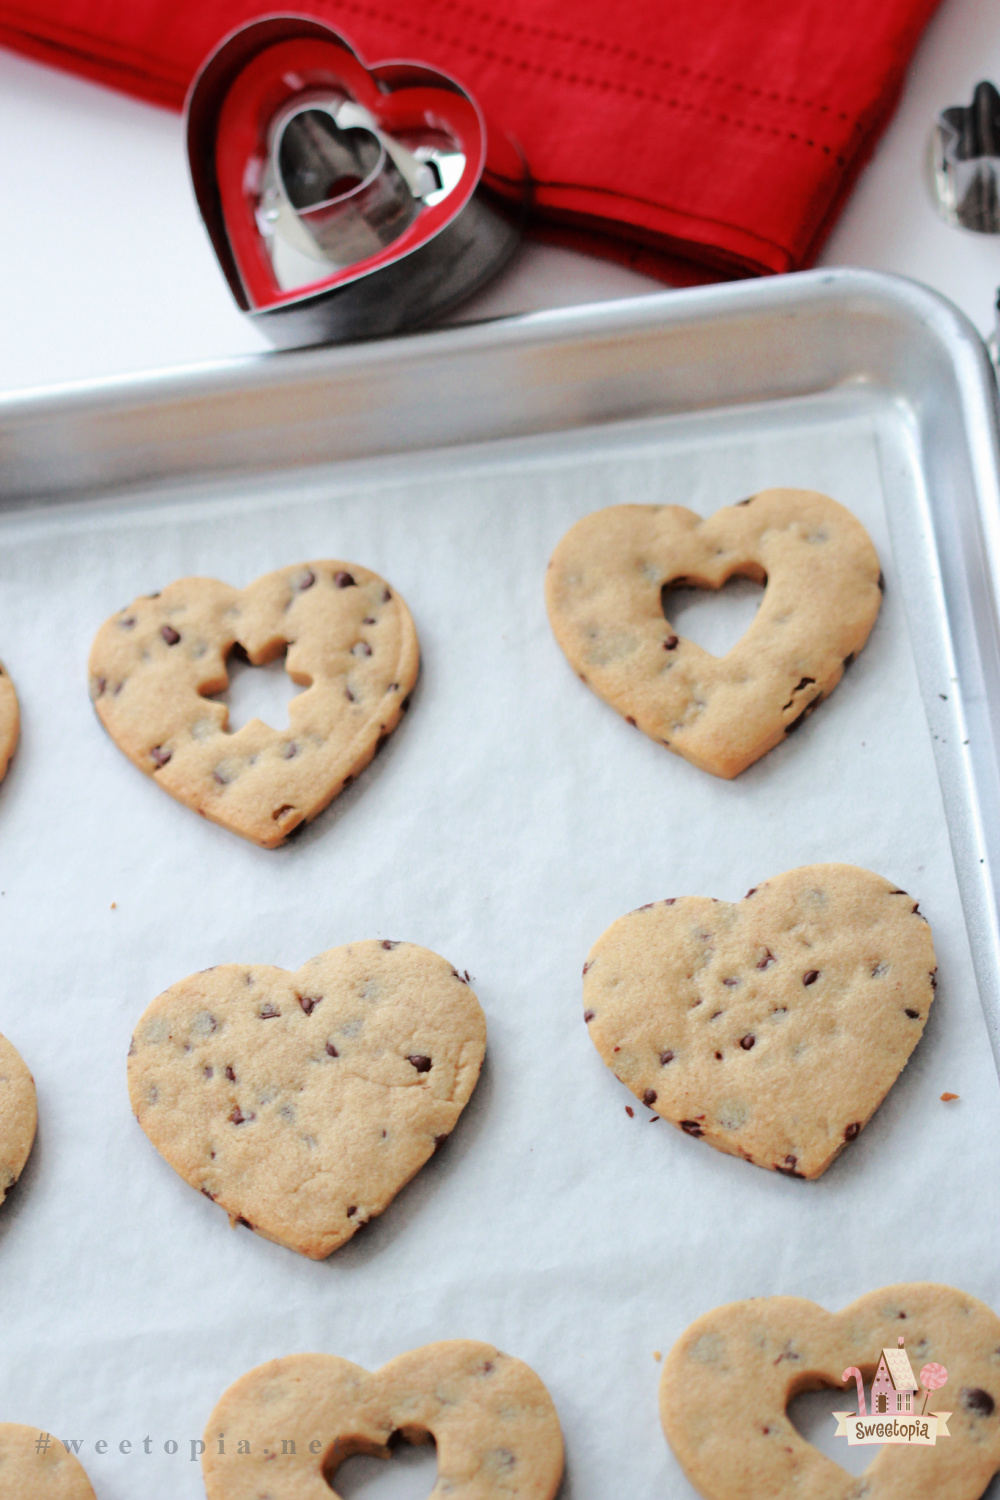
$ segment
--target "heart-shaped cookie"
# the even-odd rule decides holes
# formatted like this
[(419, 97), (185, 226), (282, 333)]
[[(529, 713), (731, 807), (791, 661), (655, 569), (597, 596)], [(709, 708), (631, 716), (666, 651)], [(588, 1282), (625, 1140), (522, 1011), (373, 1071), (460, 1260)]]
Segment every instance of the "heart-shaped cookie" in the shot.
[[(780, 1500), (793, 1496), (827, 1500), (978, 1500), (1000, 1463), (1000, 1320), (983, 1302), (947, 1286), (919, 1283), (892, 1286), (867, 1294), (835, 1315), (804, 1299), (785, 1297), (756, 1298), (719, 1307), (699, 1318), (681, 1336), (666, 1359), (660, 1385), (660, 1414), (665, 1434), (684, 1471), (704, 1500)], [(933, 1445), (892, 1445), (881, 1448), (861, 1479), (855, 1478), (801, 1437), (787, 1416), (787, 1404), (799, 1393), (831, 1386), (831, 1416), (838, 1401), (847, 1412), (858, 1402), (852, 1366), (870, 1381), (884, 1350), (895, 1352), (901, 1335), (914, 1370), (938, 1361), (948, 1368), (948, 1398), (934, 1391), (930, 1409), (947, 1412), (947, 1433)]]
[(759, 885), (735, 904), (694, 896), (651, 903), (614, 922), (594, 944), (583, 970), (584, 1017), (601, 1058), (641, 1101), (682, 1130), (726, 1152), (790, 1176), (816, 1178), (863, 1128), (901, 1072), (923, 1031), (936, 985), (936, 963), (930, 927), (913, 899), (881, 876), (849, 865), (827, 864), (794, 869)]
[(35, 1135), (37, 1119), (35, 1086), (31, 1074), (17, 1051), (7, 1039), (0, 1034), (0, 1203), (19, 1178), (30, 1153)]
[(153, 1145), (186, 1181), (258, 1233), (314, 1259), (323, 1259), (383, 1210), (449, 1135), (477, 1083), (485, 1051), (486, 1020), (472, 990), (445, 959), (411, 943), (368, 940), (333, 949), (311, 960), (295, 973), (267, 966), (221, 965), (176, 983), (150, 1004), (136, 1027), (129, 1055), (128, 1082), (133, 1110)]
[[(436, 1442), (439, 1477), (430, 1495), (451, 1500), (553, 1500), (563, 1472), (563, 1442), (558, 1418), (546, 1386), (526, 1364), (482, 1342), (454, 1340), (431, 1344), (399, 1356), (374, 1373), (333, 1355), (302, 1354), (276, 1359), (247, 1373), (225, 1392), (208, 1421), (202, 1465), (208, 1500), (238, 1500), (265, 1494), (272, 1500), (336, 1500), (335, 1473), (341, 1462), (358, 1453), (389, 1457), (389, 1441), (396, 1433), (411, 1442)], [(249, 1447), (238, 1453), (236, 1438), (244, 1438)]]
[(36, 1427), (0, 1422), (0, 1490), (5, 1500), (95, 1500), (95, 1495), (82, 1465), (59, 1439)]
[[(805, 490), (772, 488), (703, 519), (678, 506), (620, 505), (585, 516), (560, 540), (549, 565), (546, 588), (549, 617), (557, 641), (579, 676), (633, 725), (704, 770), (731, 779), (781, 741), (832, 690), (867, 639), (879, 610), (882, 582), (878, 558), (866, 530), (849, 511), (825, 495)], [(753, 624), (725, 657), (718, 658), (676, 633), (665, 616), (669, 586), (685, 584), (715, 590), (737, 574), (768, 585)]]
[(0, 663), (0, 781), (5, 776), (18, 741), (20, 724), (18, 699), (12, 683)]
[[(418, 673), (419, 655), (415, 627), (406, 605), (381, 577), (353, 563), (319, 561), (280, 569), (239, 590), (210, 578), (181, 579), (154, 596), (140, 598), (105, 622), (94, 641), (89, 664), (91, 694), (99, 718), (120, 749), (172, 796), (220, 825), (265, 847), (276, 847), (301, 823), (310, 821), (368, 764), (379, 744), (397, 726)], [(256, 718), (230, 734), (226, 706), (205, 699), (227, 688), (226, 656), (238, 644), (254, 665), (266, 664), (287, 649), (286, 671), (305, 690), (290, 701), (288, 730), (280, 733)]]

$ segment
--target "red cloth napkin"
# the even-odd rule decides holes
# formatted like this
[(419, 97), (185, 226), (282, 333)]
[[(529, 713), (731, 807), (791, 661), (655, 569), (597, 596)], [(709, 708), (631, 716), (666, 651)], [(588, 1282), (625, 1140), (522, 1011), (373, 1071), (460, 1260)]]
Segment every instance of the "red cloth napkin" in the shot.
[[(492, 7), (487, 0), (310, 0), (287, 9), (310, 12), (340, 30), (370, 62), (402, 57), (422, 60), (453, 74), (477, 95), (492, 121), (519, 139), (536, 183), (535, 230), (679, 283), (798, 269), (811, 261), (894, 107), (911, 53), (938, 0), (673, 0), (574, 0), (504, 0)], [(168, 107), (179, 108), (198, 65), (227, 32), (250, 18), (282, 8), (273, 0), (0, 0), (0, 43)]]

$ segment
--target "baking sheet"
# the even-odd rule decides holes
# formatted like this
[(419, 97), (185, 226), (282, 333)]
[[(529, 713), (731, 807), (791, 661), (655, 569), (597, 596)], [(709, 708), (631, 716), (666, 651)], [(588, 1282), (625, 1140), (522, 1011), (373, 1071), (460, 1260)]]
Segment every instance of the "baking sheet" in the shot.
[[(100, 1500), (193, 1500), (204, 1493), (190, 1450), (223, 1388), (262, 1359), (302, 1350), (330, 1350), (369, 1367), (434, 1338), (488, 1339), (533, 1365), (553, 1393), (567, 1440), (566, 1500), (692, 1495), (658, 1428), (656, 1360), (695, 1316), (722, 1301), (775, 1293), (809, 1296), (834, 1309), (884, 1282), (945, 1280), (999, 1306), (1000, 1098), (973, 971), (935, 765), (933, 735), (962, 733), (954, 681), (935, 683), (935, 729), (928, 728), (894, 546), (919, 620), (926, 601), (911, 594), (929, 567), (922, 482), (907, 411), (873, 389), (347, 465), (289, 477), (195, 486), (0, 516), (0, 647), (22, 700), (23, 742), (0, 796), (0, 1025), (35, 1071), (40, 1136), (23, 1180), (0, 1215), (0, 1414), (75, 1439)], [(239, 1229), (160, 1160), (130, 1115), (124, 1065), (131, 1028), (150, 999), (180, 976), (231, 959), (295, 967), (322, 949), (363, 936), (413, 939), (469, 969), (490, 1026), (486, 1071), (453, 1137), (384, 1215), (324, 1264), (311, 1263)], [(602, 1065), (581, 1020), (580, 966), (591, 943), (615, 917), (648, 900), (689, 893), (736, 899), (767, 875), (822, 859), (851, 861), (889, 876), (915, 895), (933, 925), (941, 982), (922, 1044), (871, 1124), (819, 1183), (789, 1180), (723, 1156), (650, 1118)], [(869, 643), (831, 699), (791, 739), (731, 784), (706, 776), (633, 731), (576, 679), (551, 638), (542, 601), (544, 566), (557, 539), (583, 513), (619, 501), (682, 503), (704, 513), (775, 483), (828, 490), (864, 521), (884, 563), (887, 597)], [(283, 563), (321, 556), (356, 560), (383, 573), (410, 603), (421, 637), (424, 669), (407, 718), (369, 771), (288, 849), (263, 852), (196, 818), (136, 772), (103, 734), (86, 698), (86, 659), (94, 630), (111, 611), (183, 574), (211, 573), (239, 585)]]

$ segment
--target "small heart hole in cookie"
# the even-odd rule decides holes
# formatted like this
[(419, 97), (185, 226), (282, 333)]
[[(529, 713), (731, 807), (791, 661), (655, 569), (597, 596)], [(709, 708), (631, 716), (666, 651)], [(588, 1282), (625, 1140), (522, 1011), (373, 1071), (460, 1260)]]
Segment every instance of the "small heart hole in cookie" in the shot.
[(324, 1469), (324, 1477), (331, 1490), (342, 1500), (427, 1500), (437, 1480), (437, 1459), (436, 1446), (429, 1434), (423, 1435), (421, 1441), (414, 1443), (397, 1430), (389, 1440), (389, 1463), (385, 1456), (359, 1452), (332, 1467), (328, 1464)]
[(718, 590), (688, 584), (681, 580), (663, 585), (661, 592), (661, 606), (665, 618), (677, 634), (691, 640), (716, 657), (724, 657), (751, 626), (764, 597), (764, 585), (746, 576), (733, 576)]
[(842, 1392), (836, 1388), (824, 1388), (818, 1391), (804, 1392), (794, 1397), (787, 1407), (787, 1416), (801, 1436), (842, 1469), (855, 1476), (862, 1475), (881, 1450), (881, 1446), (850, 1446), (845, 1438), (836, 1437), (836, 1424), (831, 1413), (835, 1411), (857, 1411), (856, 1391), (853, 1385)]
[(263, 666), (253, 666), (240, 646), (234, 646), (227, 659), (226, 666), (230, 684), (221, 694), (213, 695), (214, 700), (226, 704), (229, 710), (228, 732), (235, 733), (255, 717), (278, 732), (289, 728), (288, 704), (304, 689), (295, 683), (285, 670), (285, 653)]

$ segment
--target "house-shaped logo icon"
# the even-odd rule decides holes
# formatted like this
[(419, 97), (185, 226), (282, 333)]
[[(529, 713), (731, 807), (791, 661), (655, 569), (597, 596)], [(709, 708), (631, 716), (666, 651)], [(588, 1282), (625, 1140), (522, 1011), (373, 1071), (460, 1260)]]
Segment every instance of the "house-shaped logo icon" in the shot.
[(871, 1390), (872, 1414), (879, 1414), (899, 1415), (911, 1412), (918, 1389), (904, 1346), (904, 1339), (900, 1336), (897, 1349), (883, 1348)]
[(871, 1389), (871, 1414), (867, 1413), (862, 1370), (853, 1366), (845, 1370), (842, 1377), (844, 1383), (854, 1378), (857, 1387), (858, 1413), (834, 1412), (833, 1416), (838, 1423), (836, 1436), (846, 1436), (851, 1446), (884, 1443), (910, 1443), (934, 1446), (938, 1437), (949, 1437), (947, 1425), (951, 1412), (926, 1412), (927, 1400), (931, 1393), (947, 1383), (948, 1373), (945, 1367), (935, 1362), (929, 1362), (920, 1370), (920, 1381), (927, 1391), (921, 1411), (916, 1411), (915, 1398), (919, 1390), (905, 1350), (903, 1337), (898, 1337), (898, 1348), (882, 1348)]

